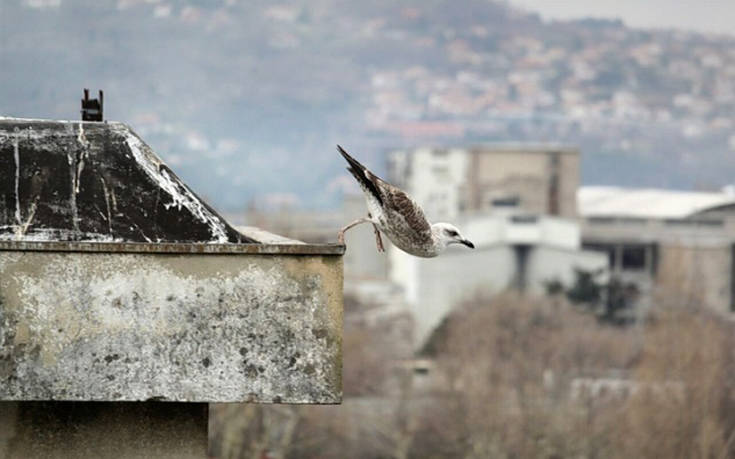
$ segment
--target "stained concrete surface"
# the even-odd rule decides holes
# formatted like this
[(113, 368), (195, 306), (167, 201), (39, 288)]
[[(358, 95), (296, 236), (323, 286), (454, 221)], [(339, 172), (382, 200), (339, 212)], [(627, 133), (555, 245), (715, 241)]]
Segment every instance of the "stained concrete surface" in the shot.
[(334, 255), (209, 254), (111, 253), (0, 250), (0, 400), (72, 400), (123, 401), (154, 400), (211, 402), (339, 403), (341, 399), (342, 259)]
[(107, 459), (130, 458), (183, 459), (206, 458), (207, 444), (207, 403), (171, 403), (159, 402), (137, 403), (91, 402), (0, 402), (0, 459)]

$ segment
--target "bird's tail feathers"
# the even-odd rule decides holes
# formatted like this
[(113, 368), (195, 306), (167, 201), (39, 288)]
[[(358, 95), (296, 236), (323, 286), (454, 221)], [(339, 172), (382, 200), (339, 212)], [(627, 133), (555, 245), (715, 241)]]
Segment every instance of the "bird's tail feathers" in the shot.
[(364, 166), (358, 161), (351, 156), (338, 144), (337, 148), (340, 153), (350, 165), (347, 169), (363, 187), (373, 195), (382, 206), (383, 200), (381, 194), (376, 184), (373, 180), (377, 178)]
[(360, 171), (362, 171), (366, 170), (366, 167), (359, 162), (350, 155), (339, 145), (337, 145), (337, 148), (339, 152), (351, 166), (355, 168)]

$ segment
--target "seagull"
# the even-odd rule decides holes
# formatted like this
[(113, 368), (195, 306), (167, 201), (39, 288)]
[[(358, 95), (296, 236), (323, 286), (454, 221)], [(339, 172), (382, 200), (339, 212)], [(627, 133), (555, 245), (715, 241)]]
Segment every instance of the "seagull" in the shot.
[(426, 258), (437, 257), (449, 244), (461, 244), (474, 249), (473, 243), (463, 237), (455, 226), (449, 223), (429, 223), (419, 205), (403, 191), (381, 179), (348, 154), (341, 146), (337, 145), (337, 149), (349, 164), (348, 170), (357, 180), (365, 195), (368, 209), (368, 215), (348, 224), (338, 232), (338, 242), (344, 245), (344, 234), (348, 229), (363, 223), (371, 223), (375, 233), (377, 249), (380, 253), (385, 251), (381, 237), (381, 232), (387, 236), (396, 247), (412, 255)]

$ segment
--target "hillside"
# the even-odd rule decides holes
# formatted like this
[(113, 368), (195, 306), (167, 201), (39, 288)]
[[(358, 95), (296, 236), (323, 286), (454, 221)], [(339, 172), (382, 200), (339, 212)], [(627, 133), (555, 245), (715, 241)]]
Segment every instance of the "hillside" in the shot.
[(130, 123), (188, 183), (222, 210), (239, 211), (252, 197), (263, 203), (294, 202), (311, 208), (333, 205), (346, 181), (334, 145), (339, 142), (353, 150), (369, 164), (382, 165), (382, 153), (389, 148), (422, 144), (458, 144), (508, 140), (552, 141), (579, 144), (584, 152), (583, 183), (715, 189), (730, 182), (735, 174), (735, 42), (733, 38), (672, 31), (635, 30), (615, 21), (542, 22), (537, 16), (488, 1), (467, 0), (458, 9), (454, 2), (431, 0), (352, 2), (337, 0), (294, 1), (284, 5), (262, 0), (244, 2), (205, 0), (170, 2), (151, 0), (5, 0), (0, 9), (0, 115), (77, 119), (81, 87), (106, 90), (106, 118)]

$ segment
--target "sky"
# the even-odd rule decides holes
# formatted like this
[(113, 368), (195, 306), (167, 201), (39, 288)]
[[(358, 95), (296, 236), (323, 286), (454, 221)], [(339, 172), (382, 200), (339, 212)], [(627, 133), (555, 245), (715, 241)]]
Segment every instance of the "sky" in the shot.
[(628, 26), (648, 28), (679, 28), (712, 33), (735, 35), (735, 0), (507, 0), (512, 4), (538, 13), (546, 20), (563, 19), (574, 19), (586, 17), (607, 18), (621, 18)]

